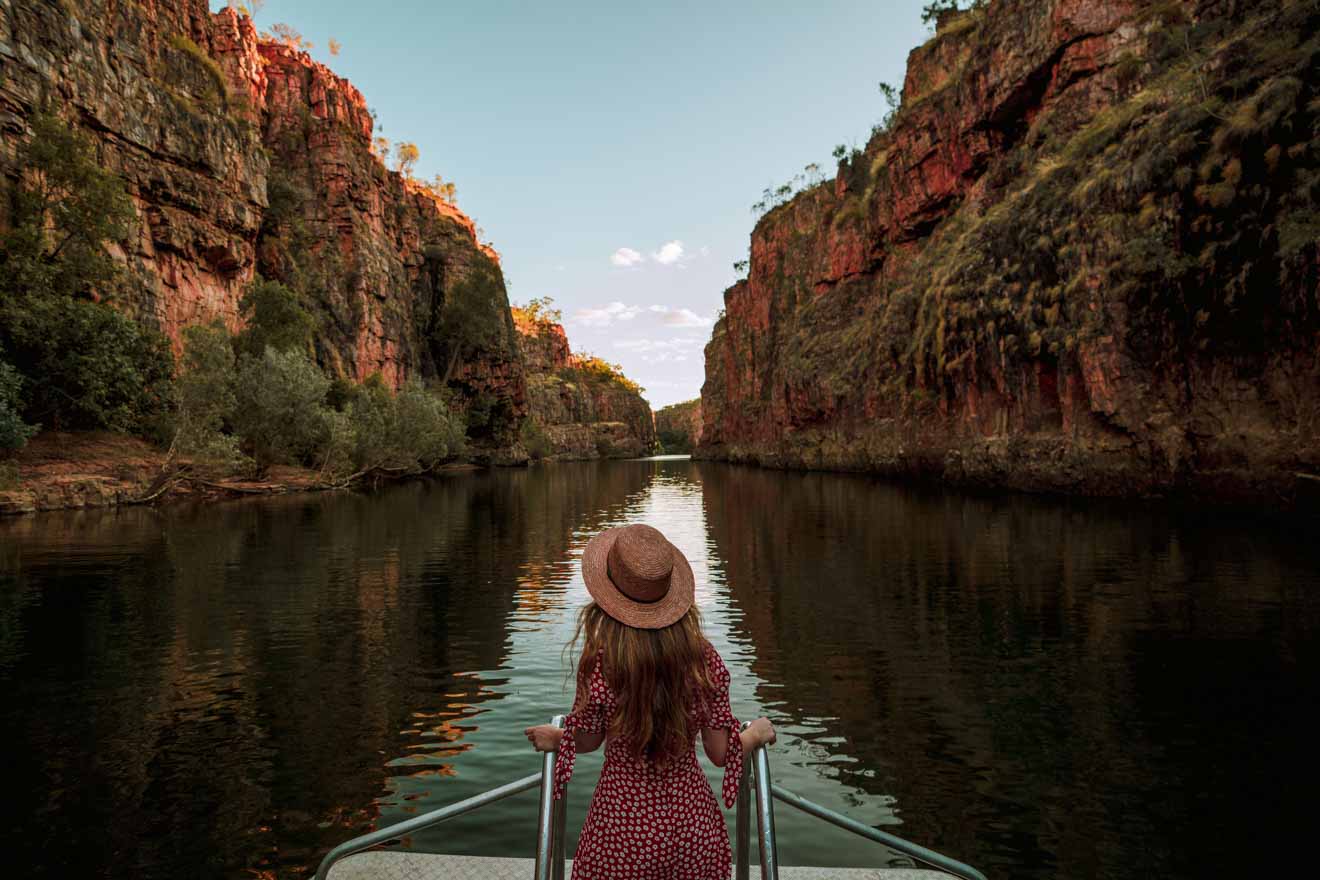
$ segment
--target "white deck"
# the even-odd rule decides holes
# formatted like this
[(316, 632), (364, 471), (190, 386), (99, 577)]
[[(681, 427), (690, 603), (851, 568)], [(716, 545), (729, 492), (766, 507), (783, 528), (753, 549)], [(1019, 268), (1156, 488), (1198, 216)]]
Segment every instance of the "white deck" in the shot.
[[(330, 880), (527, 880), (533, 875), (533, 859), (496, 858), (383, 851), (375, 851), (351, 856), (336, 864), (329, 873)], [(937, 871), (913, 869), (892, 869), (789, 867), (780, 866), (780, 880), (934, 880), (949, 876)], [(759, 866), (753, 866), (751, 874), (753, 878), (759, 877)]]

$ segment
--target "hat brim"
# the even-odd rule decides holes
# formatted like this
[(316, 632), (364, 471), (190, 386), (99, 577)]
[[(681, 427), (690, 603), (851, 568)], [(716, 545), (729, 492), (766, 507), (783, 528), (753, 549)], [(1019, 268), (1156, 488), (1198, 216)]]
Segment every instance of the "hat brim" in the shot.
[(694, 576), (689, 562), (677, 548), (673, 547), (673, 566), (669, 588), (663, 597), (653, 602), (639, 602), (628, 597), (617, 588), (608, 576), (607, 563), (608, 553), (623, 527), (603, 530), (589, 541), (583, 553), (582, 570), (586, 587), (593, 600), (611, 617), (629, 626), (645, 629), (660, 629), (676, 623), (687, 613), (694, 601)]

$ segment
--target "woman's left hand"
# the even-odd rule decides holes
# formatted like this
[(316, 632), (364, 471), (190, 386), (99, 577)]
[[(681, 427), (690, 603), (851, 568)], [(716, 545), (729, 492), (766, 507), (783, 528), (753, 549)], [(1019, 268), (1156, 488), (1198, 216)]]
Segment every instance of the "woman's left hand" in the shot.
[(526, 728), (524, 732), (529, 741), (537, 751), (544, 752), (554, 751), (559, 745), (563, 732), (560, 728), (550, 724), (544, 724)]

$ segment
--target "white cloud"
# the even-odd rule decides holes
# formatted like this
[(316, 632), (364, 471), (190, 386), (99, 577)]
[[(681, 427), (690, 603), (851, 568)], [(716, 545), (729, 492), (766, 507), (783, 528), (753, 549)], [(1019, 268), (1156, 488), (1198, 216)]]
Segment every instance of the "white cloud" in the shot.
[(668, 339), (656, 339), (642, 338), (617, 340), (613, 343), (614, 347), (637, 355), (642, 362), (649, 364), (672, 362), (682, 362), (688, 360), (688, 353), (703, 346), (702, 340), (689, 337), (676, 337)]
[(587, 326), (604, 327), (616, 321), (628, 321), (636, 317), (642, 311), (640, 306), (629, 306), (617, 301), (613, 301), (602, 307), (580, 309), (575, 312), (573, 318), (574, 322)]
[(631, 267), (636, 265), (644, 260), (642, 254), (631, 248), (625, 247), (621, 247), (614, 252), (610, 259), (612, 264), (621, 267)]
[(683, 257), (684, 251), (682, 242), (677, 240), (671, 240), (662, 245), (659, 250), (651, 254), (651, 258), (657, 262), (666, 265), (670, 265), (676, 263)]
[(705, 318), (686, 308), (668, 310), (664, 316), (663, 321), (666, 325), (676, 327), (705, 327), (714, 323), (711, 319)]
[(674, 308), (657, 304), (648, 307), (647, 311), (660, 315), (663, 324), (672, 327), (689, 327), (696, 328), (709, 326), (713, 324), (713, 319), (703, 317), (688, 308)]

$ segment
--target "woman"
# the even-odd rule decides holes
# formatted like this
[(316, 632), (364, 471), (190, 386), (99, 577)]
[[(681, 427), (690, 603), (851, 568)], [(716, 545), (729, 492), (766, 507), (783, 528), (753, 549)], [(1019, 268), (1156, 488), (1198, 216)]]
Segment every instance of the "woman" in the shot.
[(573, 773), (576, 753), (605, 746), (605, 763), (580, 838), (573, 865), (573, 880), (727, 880), (732, 860), (725, 823), (694, 751), (698, 734), (708, 759), (724, 769), (722, 792), (726, 808), (734, 805), (745, 754), (776, 739), (770, 721), (761, 717), (742, 732), (729, 707), (729, 674), (716, 650), (702, 635), (694, 597), (694, 578), (688, 561), (658, 530), (641, 524), (602, 531), (587, 544), (582, 561), (584, 580), (593, 601), (581, 610), (573, 644), (583, 637), (574, 706), (562, 729), (543, 724), (524, 731), (537, 751), (560, 750), (554, 787), (557, 799)]

